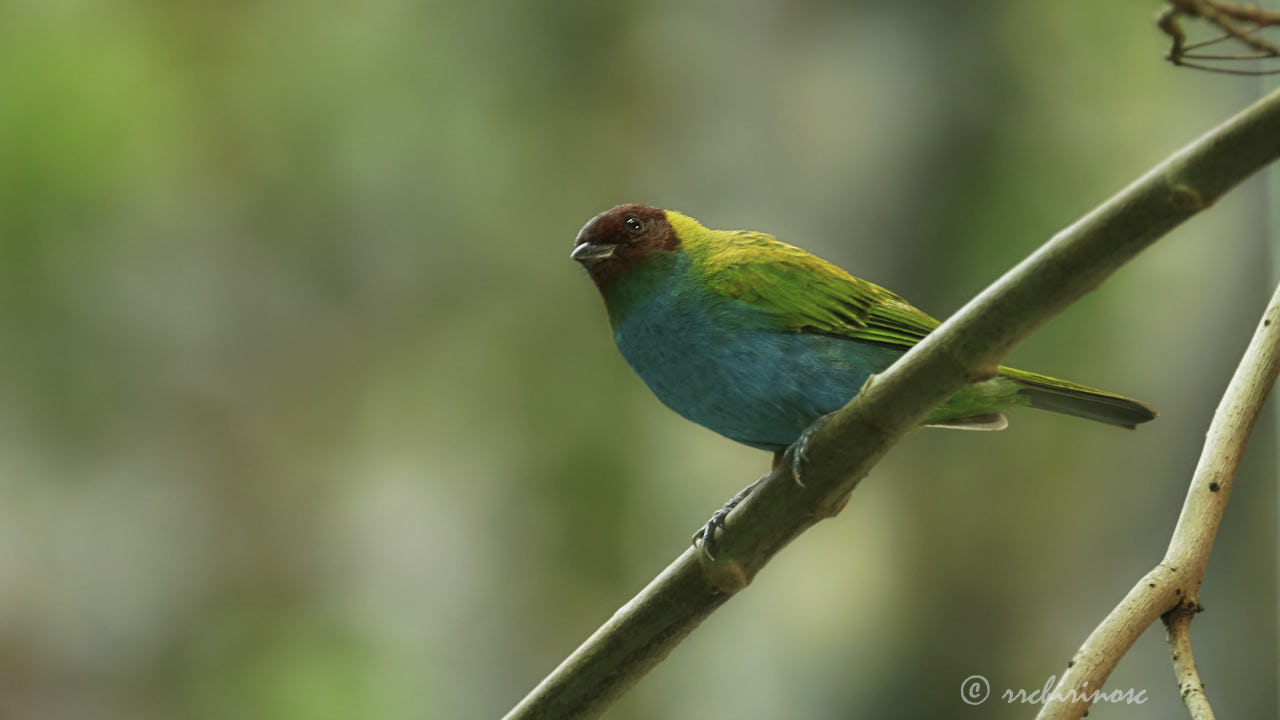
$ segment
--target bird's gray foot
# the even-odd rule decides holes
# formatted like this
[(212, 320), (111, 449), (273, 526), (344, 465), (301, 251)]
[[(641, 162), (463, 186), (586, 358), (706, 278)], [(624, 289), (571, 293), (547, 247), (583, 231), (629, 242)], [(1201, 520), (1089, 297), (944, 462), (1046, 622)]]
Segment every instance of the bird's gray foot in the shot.
[(692, 543), (701, 547), (708, 560), (714, 560), (713, 547), (715, 543), (716, 531), (724, 526), (727, 515), (743, 501), (758, 486), (773, 473), (769, 472), (764, 475), (737, 493), (720, 508), (714, 512), (706, 523), (692, 535)]

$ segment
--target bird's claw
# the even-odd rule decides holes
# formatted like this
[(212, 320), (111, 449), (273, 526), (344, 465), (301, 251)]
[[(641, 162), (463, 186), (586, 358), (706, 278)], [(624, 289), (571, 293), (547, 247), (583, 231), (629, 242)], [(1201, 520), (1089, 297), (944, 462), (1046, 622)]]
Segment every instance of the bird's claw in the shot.
[(700, 548), (708, 560), (715, 560), (712, 550), (716, 531), (724, 526), (727, 514), (733, 508), (727, 505), (715, 511), (704, 525), (695, 532), (692, 537), (692, 543)]
[(692, 535), (692, 544), (699, 546), (708, 560), (716, 560), (712, 549), (715, 543), (716, 530), (724, 527), (728, 515), (735, 508), (758, 486), (773, 473), (767, 473), (740, 491), (726, 502), (721, 508), (715, 511), (704, 525)]
[(829, 420), (831, 413), (818, 418), (801, 432), (801, 436), (791, 445), (792, 461), (791, 467), (793, 479), (799, 487), (806, 487), (802, 479), (802, 465), (807, 460), (809, 443), (813, 435), (824, 426)]

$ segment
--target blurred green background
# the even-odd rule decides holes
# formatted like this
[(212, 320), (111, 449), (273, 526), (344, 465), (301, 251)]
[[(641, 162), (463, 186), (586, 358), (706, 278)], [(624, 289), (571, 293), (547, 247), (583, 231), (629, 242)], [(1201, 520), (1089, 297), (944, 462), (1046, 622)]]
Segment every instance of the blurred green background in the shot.
[[(720, 503), (767, 467), (768, 455), (727, 441), (664, 410), (616, 354), (598, 296), (567, 250), (585, 220), (620, 201), (679, 208), (713, 227), (761, 229), (820, 254), (944, 317), (1066, 223), (1259, 94), (1258, 82), (1172, 69), (1149, 2), (749, 2), (192, 2), (0, 0), (0, 718), (479, 718), (499, 716), (687, 545), (689, 535)], [(1005, 433), (918, 432), (905, 440), (858, 489), (844, 514), (799, 539), (613, 709), (609, 718), (1031, 717), (1034, 707), (960, 702), (961, 680), (982, 673), (996, 690), (1041, 687), (1135, 580), (1161, 558), (1213, 408), (1271, 291), (1265, 184), (1256, 179), (1171, 236), (1024, 344), (1011, 363), (1146, 399), (1163, 415), (1134, 434), (1045, 413), (1020, 412)], [(1268, 717), (1277, 706), (1275, 427), (1269, 418), (1250, 447), (1206, 577), (1193, 639), (1209, 696), (1222, 717)], [(1147, 705), (1095, 708), (1097, 718), (1175, 717), (1183, 713), (1158, 626), (1122, 662), (1109, 687), (1147, 689)]]

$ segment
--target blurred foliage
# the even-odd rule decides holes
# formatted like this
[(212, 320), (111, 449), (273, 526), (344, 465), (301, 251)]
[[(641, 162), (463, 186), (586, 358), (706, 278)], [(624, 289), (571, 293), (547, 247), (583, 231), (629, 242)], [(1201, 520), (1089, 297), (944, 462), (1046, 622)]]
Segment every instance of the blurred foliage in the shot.
[[(454, 718), (499, 716), (678, 552), (707, 513), (765, 468), (767, 457), (688, 424), (659, 405), (615, 353), (598, 297), (566, 253), (578, 227), (599, 210), (632, 199), (684, 210), (711, 226), (762, 229), (821, 254), (943, 317), (1066, 223), (1257, 94), (1256, 83), (1171, 69), (1147, 3), (707, 2), (544, 3), (377, 0), (367, 3), (0, 0), (0, 664), (0, 716), (19, 718)], [(1190, 224), (1032, 338), (1014, 363), (1149, 400), (1163, 416), (1134, 434), (1028, 411), (1003, 434), (917, 432), (875, 470), (841, 517), (805, 536), (620, 703), (609, 717), (958, 717), (960, 680), (984, 673), (995, 688), (1038, 688), (1165, 547), (1209, 418), (1268, 295), (1265, 187), (1254, 181)], [(1194, 642), (1209, 696), (1223, 717), (1263, 717), (1276, 701), (1276, 494), (1273, 428), (1253, 442), (1204, 585)], [(1158, 628), (1123, 661), (1111, 686), (1148, 689), (1148, 705), (1098, 711), (1116, 717), (1161, 717), (1182, 712)], [(990, 701), (983, 717), (1029, 717), (1031, 709)]]

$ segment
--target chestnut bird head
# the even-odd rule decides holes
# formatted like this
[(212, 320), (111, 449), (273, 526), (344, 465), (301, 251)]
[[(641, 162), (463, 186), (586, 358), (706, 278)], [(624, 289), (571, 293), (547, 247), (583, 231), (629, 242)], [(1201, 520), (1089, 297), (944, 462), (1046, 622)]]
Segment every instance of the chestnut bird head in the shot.
[(578, 232), (570, 257), (583, 265), (597, 284), (607, 283), (635, 262), (657, 252), (669, 252), (678, 249), (680, 242), (664, 210), (640, 204), (631, 203), (617, 206), (594, 217)]

